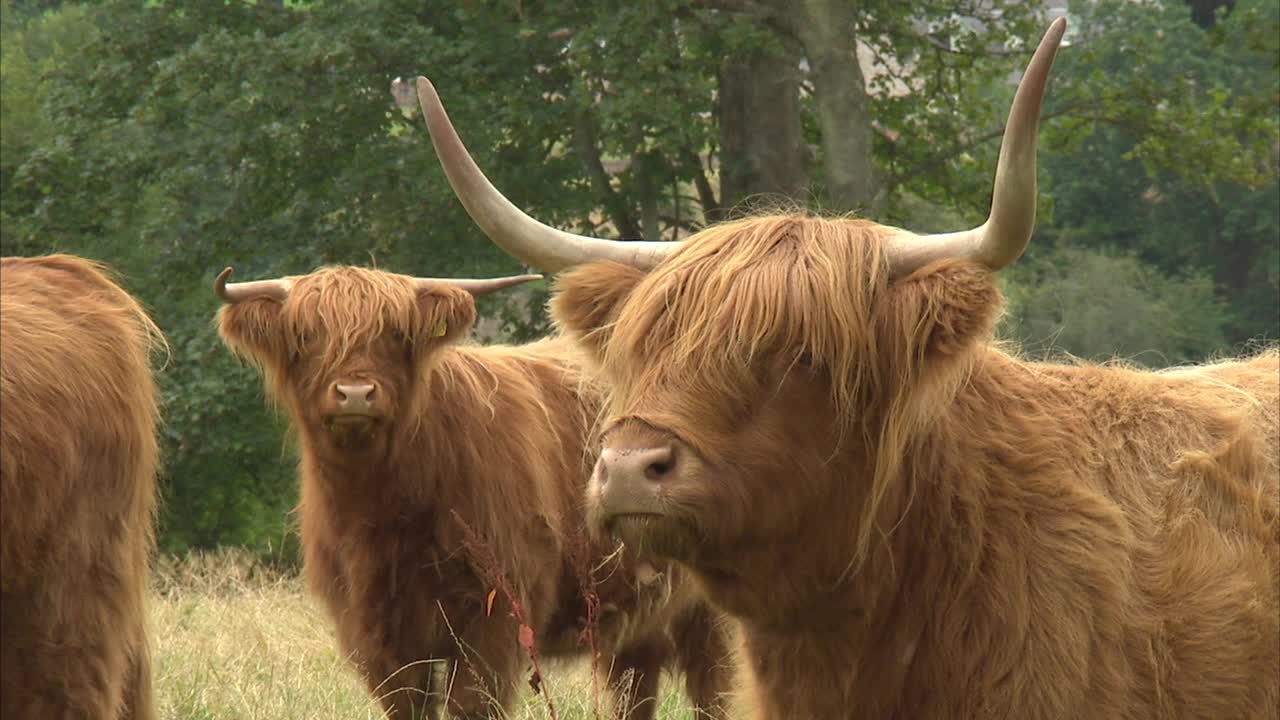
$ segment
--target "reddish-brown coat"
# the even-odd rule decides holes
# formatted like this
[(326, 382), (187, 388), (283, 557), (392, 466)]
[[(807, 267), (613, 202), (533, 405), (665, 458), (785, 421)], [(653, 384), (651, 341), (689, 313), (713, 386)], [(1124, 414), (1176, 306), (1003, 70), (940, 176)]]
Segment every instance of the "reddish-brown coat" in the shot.
[(149, 356), (164, 340), (141, 306), (112, 280), (103, 266), (70, 255), (0, 260), (0, 643), (0, 717), (22, 720), (70, 717), (145, 720), (155, 717), (145, 613), (156, 494), (158, 405)]
[(617, 451), (674, 445), (679, 461), (651, 491), (664, 520), (632, 526), (604, 514), (598, 482), (587, 489), (596, 529), (621, 531), (691, 568), (712, 601), (741, 622), (749, 685), (761, 718), (1277, 718), (1280, 698), (1280, 352), (1157, 374), (1125, 366), (1026, 362), (990, 341), (1002, 301), (990, 271), (959, 261), (936, 262), (895, 283), (888, 280), (884, 227), (863, 221), (789, 215), (751, 218), (706, 229), (649, 273), (610, 263), (588, 264), (561, 276), (553, 306), (557, 319), (598, 358), (610, 387), (603, 444)]
[[(300, 444), (301, 503), (299, 513), (308, 583), (336, 622), (338, 638), (388, 712), (402, 718), (422, 707), (422, 691), (441, 691), (424, 659), (460, 660), (447, 682), (453, 717), (488, 717), (491, 697), (507, 708), (528, 664), (510, 602), (500, 589), (487, 614), (495, 573), (509, 583), (541, 656), (582, 656), (587, 650), (578, 642), (587, 610), (578, 570), (596, 571), (602, 610), (599, 645), (601, 669), (633, 670), (641, 679), (629, 690), (642, 699), (630, 717), (652, 717), (658, 672), (665, 666), (685, 669), (695, 701), (719, 712), (719, 694), (727, 690), (726, 641), (719, 624), (688, 586), (669, 573), (653, 587), (638, 587), (634, 563), (588, 542), (583, 532), (582, 493), (593, 460), (586, 447), (598, 410), (598, 390), (582, 372), (571, 343), (554, 339), (519, 347), (459, 345), (475, 318), (474, 302), (465, 292), (443, 287), (418, 293), (404, 276), (356, 268), (329, 268), (296, 279), (286, 303), (260, 298), (224, 308), (219, 329), (228, 345), (263, 368), (271, 398), (287, 411)], [(337, 444), (318, 413), (331, 382), (347, 377), (378, 383), (378, 398), (389, 405), (376, 438), (361, 449)], [(468, 547), (470, 531), (481, 541), (483, 553)]]

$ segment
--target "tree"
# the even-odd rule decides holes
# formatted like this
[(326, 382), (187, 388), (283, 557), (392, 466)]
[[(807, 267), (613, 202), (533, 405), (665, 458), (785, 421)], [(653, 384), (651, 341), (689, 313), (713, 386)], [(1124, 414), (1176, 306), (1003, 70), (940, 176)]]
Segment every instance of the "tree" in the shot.
[(704, 209), (709, 219), (718, 219), (724, 209), (732, 208), (757, 195), (797, 198), (803, 196), (808, 186), (808, 160), (801, 115), (801, 74), (799, 58), (794, 49), (747, 24), (740, 46), (725, 49), (718, 76), (718, 113), (720, 140), (719, 200)]
[(1226, 324), (1226, 308), (1214, 295), (1212, 280), (1206, 274), (1194, 272), (1180, 276), (1168, 276), (1130, 254), (1066, 247), (1023, 260), (1002, 273), (1009, 309), (1001, 327), (1001, 334), (1033, 356), (1067, 354), (1091, 360), (1105, 360), (1117, 357), (1154, 368), (1200, 361), (1219, 353), (1226, 343), (1223, 331)]
[(1280, 207), (1275, 199), (1280, 196), (1280, 121), (1274, 105), (1280, 91), (1276, 62), (1280, 54), (1280, 5), (1256, 0), (1242, 0), (1208, 32), (1195, 24), (1182, 2), (1138, 4), (1115, 0), (1073, 4), (1079, 30), (1077, 43), (1062, 58), (1048, 113), (1060, 118), (1045, 131), (1044, 191), (1053, 201), (1051, 221), (1044, 229), (1047, 241), (1126, 250), (1171, 276), (1209, 271), (1217, 294), (1233, 311), (1226, 337), (1232, 344), (1280, 334)]
[[(428, 4), (381, 0), (359, 3), (144, 3), (106, 0), (42, 12), (4, 5), (0, 242), (6, 255), (68, 250), (110, 262), (153, 310), (176, 352), (161, 377), (166, 399), (166, 500), (163, 539), (168, 549), (229, 543), (265, 546), (279, 537), (295, 488), (282, 428), (263, 408), (259, 378), (235, 362), (214, 335), (211, 280), (227, 264), (243, 279), (306, 272), (327, 263), (373, 263), (408, 274), (475, 275), (512, 272), (516, 263), (481, 237), (445, 183), (419, 117), (400, 113), (387, 90), (393, 76), (430, 75), (472, 151), (511, 200), (553, 224), (590, 234), (675, 238), (768, 192), (839, 210), (861, 209), (921, 230), (948, 230), (984, 215), (1013, 72), (1021, 67), (1045, 23), (1021, 3), (932, 4), (690, 0)], [(1093, 125), (1069, 118), (1089, 98), (1132, 66), (1131, 58), (1100, 51), (1049, 93), (1057, 106), (1043, 142), (1047, 187), (1058, 197), (1032, 253), (1071, 243), (1125, 247), (1164, 273), (1144, 285), (1157, 301), (1169, 298), (1163, 277), (1194, 278), (1202, 267), (1223, 283), (1211, 252), (1198, 255), (1189, 235), (1209, 218), (1224, 236), (1237, 230), (1256, 259), (1268, 251), (1249, 179), (1274, 183), (1274, 168), (1241, 151), (1267, 126), (1266, 79), (1221, 65), (1220, 49), (1178, 29), (1179, 43), (1228, 93), (1204, 120), (1178, 102), (1159, 134), (1093, 135)], [(484, 299), (480, 309), (521, 340), (545, 333), (545, 283), (530, 294)], [(1126, 224), (1138, 209), (1182, 226), (1175, 253), (1163, 253), (1156, 231), (1139, 242)], [(1157, 187), (1171, 203), (1123, 206), (1095, 214), (1090, 199), (1115, 195), (1111, 172), (1125, 188)], [(1209, 163), (1176, 140), (1179, 129), (1220, 127), (1232, 130), (1210, 138)], [(1114, 166), (1095, 172), (1076, 148), (1119, 143)], [(1237, 42), (1237, 21), (1261, 7), (1243, 1), (1211, 31)], [(1136, 120), (1118, 92), (1105, 94), (1105, 117)], [(1125, 265), (1114, 278), (1149, 277)], [(1217, 193), (1212, 204), (1198, 206), (1205, 186)], [(1183, 7), (1178, 21), (1203, 36)], [(1058, 59), (1070, 72), (1075, 46)], [(1127, 147), (1135, 150), (1132, 165), (1118, 162)]]

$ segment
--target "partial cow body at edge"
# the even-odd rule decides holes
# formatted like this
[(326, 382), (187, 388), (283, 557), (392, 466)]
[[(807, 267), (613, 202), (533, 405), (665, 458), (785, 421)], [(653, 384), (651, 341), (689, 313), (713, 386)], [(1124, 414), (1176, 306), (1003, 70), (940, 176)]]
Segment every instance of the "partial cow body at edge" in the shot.
[(165, 348), (163, 336), (140, 304), (115, 282), (106, 266), (71, 255), (0, 259), (0, 569), (0, 717), (15, 720), (79, 717), (106, 720), (149, 720), (155, 717), (150, 652), (146, 630), (146, 602), (157, 496), (159, 398), (151, 367), (152, 352)]

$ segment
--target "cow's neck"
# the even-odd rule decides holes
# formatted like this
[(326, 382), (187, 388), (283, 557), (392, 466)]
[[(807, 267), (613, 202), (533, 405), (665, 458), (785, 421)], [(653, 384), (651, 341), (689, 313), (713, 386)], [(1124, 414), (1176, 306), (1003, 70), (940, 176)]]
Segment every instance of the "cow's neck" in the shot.
[[(467, 494), (442, 500), (440, 493), (450, 488), (461, 469), (475, 466), (476, 447), (488, 439), (474, 436), (472, 429), (456, 425), (458, 417), (474, 417), (480, 410), (480, 401), (471, 393), (443, 380), (441, 371), (432, 370), (425, 375), (412, 405), (428, 409), (416, 423), (401, 419), (385, 453), (347, 459), (304, 448), (304, 455), (309, 457), (323, 479), (326, 493), (341, 510), (346, 509), (368, 521), (398, 515), (420, 513), (434, 506), (447, 505), (466, 514)], [(316, 449), (325, 439), (321, 437), (304, 437), (304, 443)], [(440, 364), (456, 361), (456, 351), (446, 350)]]
[[(903, 692), (925, 629), (927, 601), (922, 601), (924, 564), (898, 537), (918, 531), (909, 511), (886, 545), (879, 542), (865, 568), (846, 574), (852, 549), (837, 550), (820, 533), (800, 533), (786, 544), (788, 552), (761, 550), (753, 570), (734, 579), (733, 593), (712, 593), (712, 597), (732, 598), (721, 605), (741, 622), (754, 682), (764, 719), (846, 717), (851, 707), (868, 709), (867, 717), (883, 717)], [(796, 570), (803, 564), (809, 569), (803, 573)], [(713, 588), (717, 580), (710, 579), (707, 588)]]
[[(1008, 401), (1009, 389), (999, 386), (999, 375), (977, 367), (950, 407), (936, 422), (969, 428), (967, 432), (924, 432), (907, 450), (900, 479), (881, 509), (880, 525), (889, 535), (876, 534), (868, 562), (841, 582), (852, 547), (839, 545), (840, 523), (852, 523), (857, 513), (834, 510), (857, 499), (831, 497), (824, 522), (808, 522), (797, 529), (795, 537), (748, 555), (730, 593), (716, 592), (717, 579), (709, 578), (708, 589), (742, 625), (765, 718), (846, 717), (852, 707), (867, 717), (907, 716), (920, 700), (911, 678), (933, 674), (939, 661), (930, 653), (931, 627), (944, 621), (948, 608), (967, 608), (967, 619), (992, 625), (999, 619), (993, 607), (973, 608), (984, 601), (974, 587), (989, 539), (983, 535), (989, 497), (1013, 475), (996, 466), (990, 473), (960, 472), (947, 466), (958, 458), (982, 458), (986, 449), (975, 446), (987, 434), (975, 424), (1004, 424), (1001, 406)], [(849, 486), (867, 477), (852, 459), (846, 471)], [(766, 711), (770, 702), (778, 703), (775, 713)], [(836, 701), (839, 705), (819, 706), (812, 703)], [(792, 670), (800, 658), (804, 670)]]
[(372, 516), (378, 508), (394, 507), (387, 504), (396, 493), (395, 488), (400, 484), (397, 477), (402, 471), (390, 456), (378, 457), (362, 457), (355, 459), (336, 458), (316, 449), (325, 439), (304, 436), (302, 452), (306, 482), (303, 487), (304, 499), (307, 494), (320, 494), (338, 516)]
[(742, 635), (748, 661), (747, 671), (754, 702), (759, 705), (760, 720), (815, 720), (819, 718), (876, 717), (901, 717), (902, 697), (913, 690), (909, 683), (924, 625), (915, 617), (911, 623), (899, 622), (877, 626), (864, 620), (841, 619), (828, 616), (826, 628), (784, 629), (744, 623)]

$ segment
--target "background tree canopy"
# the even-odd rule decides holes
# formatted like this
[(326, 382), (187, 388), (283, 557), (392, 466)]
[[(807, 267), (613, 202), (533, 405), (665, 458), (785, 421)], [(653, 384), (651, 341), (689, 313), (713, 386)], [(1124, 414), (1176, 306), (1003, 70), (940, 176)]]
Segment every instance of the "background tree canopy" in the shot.
[[(470, 148), (511, 200), (556, 226), (608, 236), (676, 238), (729, 214), (784, 199), (933, 232), (976, 223), (985, 216), (1000, 133), (1015, 79), (1046, 24), (1045, 8), (1023, 3), (785, 0), (523, 1), (309, 3), (27, 2), (3, 0), (0, 235), (4, 254), (79, 253), (116, 266), (167, 331), (175, 353), (162, 375), (166, 404), (166, 474), (162, 545), (170, 551), (229, 544), (290, 555), (289, 512), (296, 496), (291, 446), (263, 399), (258, 375), (234, 361), (214, 334), (212, 278), (229, 263), (241, 279), (307, 272), (323, 264), (356, 262), (422, 275), (484, 275), (519, 269), (476, 231), (445, 183), (417, 111), (401, 113), (387, 89), (394, 76), (431, 76)], [(1071, 45), (1060, 52), (1042, 128), (1040, 225), (1027, 257), (1005, 274), (1011, 308), (1003, 331), (1030, 351), (1062, 350), (1090, 358), (1120, 355), (1151, 366), (1198, 360), (1280, 333), (1280, 118), (1280, 4), (1267, 1), (1088, 0), (1069, 4)], [(519, 341), (545, 333), (545, 286), (481, 302), (493, 335)]]

